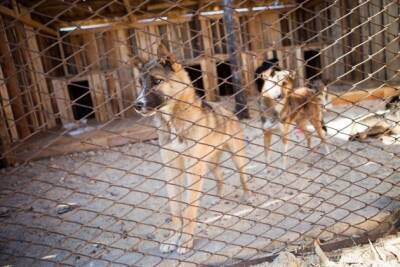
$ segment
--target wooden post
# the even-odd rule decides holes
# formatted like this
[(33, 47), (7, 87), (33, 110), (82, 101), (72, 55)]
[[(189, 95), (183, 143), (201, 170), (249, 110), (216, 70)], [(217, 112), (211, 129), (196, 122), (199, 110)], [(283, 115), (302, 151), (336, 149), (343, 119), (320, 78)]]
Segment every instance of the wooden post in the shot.
[(35, 81), (32, 70), (34, 70), (34, 67), (29, 59), (29, 54), (25, 32), (24, 25), (18, 22), (14, 24), (15, 40), (18, 44), (17, 50), (14, 47), (15, 51), (15, 58), (16, 65), (24, 65), (27, 67), (21, 67), (17, 68), (18, 78), (19, 84), (24, 94), (24, 98), (28, 116), (31, 124), (31, 130), (35, 132), (41, 127), (44, 119), (41, 110), (41, 106), (40, 99)]
[(94, 33), (88, 33), (84, 35), (84, 39), (85, 51), (87, 56), (89, 69), (92, 70), (99, 71), (100, 69), (100, 57), (96, 41), (96, 38)]
[[(382, 16), (388, 16), (381, 13), (375, 16), (374, 15), (380, 12), (382, 8), (382, 0), (370, 0), (369, 11), (370, 16), (374, 16), (370, 19), (372, 20), (371, 27), (371, 36), (374, 35), (372, 39), (371, 45), (372, 49), (372, 53), (376, 53), (372, 60), (372, 72), (374, 72), (381, 68), (384, 64), (384, 50), (381, 50), (384, 46), (382, 38), (385, 34), (381, 30), (385, 26), (382, 23)], [(386, 70), (382, 69), (374, 74), (374, 78), (384, 81), (385, 79), (385, 71)], [(380, 34), (375, 34), (380, 31)]]
[[(361, 28), (363, 38), (362, 42), (365, 42), (362, 47), (363, 60), (367, 59), (369, 57), (367, 56), (371, 54), (371, 46), (370, 42), (366, 42), (365, 41), (371, 34), (370, 22), (368, 22), (369, 15), (368, 6), (368, 2), (360, 7), (360, 20), (363, 25)], [(365, 71), (363, 78), (367, 78), (368, 74), (371, 73), (371, 64), (370, 60), (367, 60), (363, 65), (364, 73)]]
[[(126, 29), (122, 29), (115, 31), (116, 49), (118, 58), (118, 62), (119, 66), (117, 72), (119, 79), (116, 80), (120, 84), (117, 88), (121, 98), (122, 96), (121, 103), (124, 104), (122, 108), (129, 107), (133, 103), (137, 93), (135, 90), (134, 81), (132, 78), (132, 70), (128, 68), (131, 58), (129, 49), (127, 44), (128, 34)], [(122, 113), (123, 116), (133, 114), (133, 110), (130, 109)]]
[(1, 106), (3, 110), (5, 123), (6, 123), (5, 130), (7, 130), (8, 129), (11, 135), (11, 141), (14, 142), (18, 140), (19, 138), (16, 126), (15, 121), (14, 115), (12, 111), (11, 103), (7, 89), (2, 71), (1, 67), (0, 69), (0, 94)]
[(297, 79), (299, 83), (300, 88), (301, 87), (305, 85), (305, 69), (304, 62), (305, 64), (302, 47), (301, 46), (297, 46), (296, 48), (295, 55), (297, 74)]
[(211, 101), (217, 101), (218, 98), (216, 93), (218, 84), (217, 83), (217, 78), (216, 61), (212, 56), (211, 37), (208, 20), (202, 18), (200, 19), (201, 31), (201, 36), (203, 40), (204, 56), (200, 63), (203, 77), (203, 81), (205, 93), (206, 100)]
[(236, 104), (235, 109), (235, 113), (239, 119), (250, 118), (249, 114), (245, 92), (242, 87), (242, 86), (239, 68), (239, 60), (240, 52), (238, 48), (235, 31), (238, 29), (235, 27), (235, 23), (232, 2), (232, 0), (223, 0), (224, 12), (224, 20), (226, 29), (227, 39), (227, 48), (232, 75), (233, 90), (235, 94), (235, 100)]
[(50, 91), (47, 84), (45, 73), (42, 61), (41, 56), (36, 37), (31, 27), (25, 25), (25, 30), (27, 42), (29, 53), (29, 57), (32, 64), (31, 65), (36, 69), (32, 69), (32, 75), (37, 86), (37, 87), (41, 101), (43, 114), (46, 122), (46, 126), (48, 129), (53, 128), (56, 126), (55, 114), (51, 102)]
[(389, 24), (387, 31), (385, 33), (386, 37), (386, 41), (389, 43), (386, 47), (387, 80), (392, 81), (390, 82), (396, 81), (400, 81), (400, 76), (398, 72), (400, 71), (400, 64), (399, 53), (400, 49), (399, 36), (399, 18), (400, 12), (398, 3), (393, 2), (389, 7), (388, 5), (387, 14), (386, 16)]
[[(17, 77), (17, 72), (8, 43), (6, 33), (4, 27), (0, 31), (0, 54), (3, 55), (1, 64), (2, 63), (5, 81), (6, 86), (7, 86), (11, 101), (11, 105), (16, 122), (16, 125), (21, 138), (28, 136), (30, 132), (28, 120), (24, 110), (24, 104), (22, 98), (22, 93), (20, 89)], [(0, 25), (4, 25), (0, 16)]]
[(332, 45), (330, 49), (329, 58), (330, 63), (335, 62), (331, 68), (326, 71), (332, 75), (328, 78), (335, 81), (338, 77), (344, 73), (344, 63), (343, 65), (344, 60), (343, 58), (336, 62), (335, 61), (337, 58), (343, 55), (343, 41), (341, 37), (342, 35), (342, 28), (340, 19), (341, 15), (340, 10), (340, 0), (335, 5), (330, 8), (332, 21), (333, 24), (331, 38)]
[(67, 82), (63, 79), (54, 79), (56, 80), (52, 80), (52, 83), (58, 109), (59, 113), (58, 112), (58, 117), (60, 118), (63, 125), (67, 125), (66, 124), (74, 121), (74, 117), (73, 115), (71, 102), (68, 91), (68, 87)]
[(110, 104), (105, 101), (107, 101), (105, 91), (104, 92), (105, 87), (104, 80), (99, 73), (91, 73), (89, 76), (89, 84), (90, 92), (94, 106), (95, 116), (98, 122), (104, 122), (108, 120), (109, 119), (109, 115), (107, 105)]

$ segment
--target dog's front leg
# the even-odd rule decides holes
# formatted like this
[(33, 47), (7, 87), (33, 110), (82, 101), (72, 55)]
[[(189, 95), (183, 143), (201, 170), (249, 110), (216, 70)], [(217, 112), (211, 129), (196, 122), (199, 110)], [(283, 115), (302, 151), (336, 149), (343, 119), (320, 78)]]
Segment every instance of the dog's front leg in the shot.
[(178, 153), (165, 149), (161, 149), (161, 153), (162, 159), (165, 165), (165, 181), (167, 182), (166, 186), (169, 199), (169, 203), (172, 220), (173, 229), (169, 237), (160, 244), (160, 250), (162, 253), (166, 253), (174, 251), (177, 248), (178, 242), (181, 237), (181, 232), (183, 225), (182, 213), (183, 211), (183, 202), (184, 180), (184, 165), (183, 156)]
[(270, 149), (272, 137), (272, 131), (268, 129), (264, 129), (264, 151), (266, 163), (270, 163), (271, 159), (270, 154)]
[(187, 175), (187, 195), (188, 205), (185, 210), (183, 214), (183, 226), (182, 235), (178, 245), (177, 253), (183, 254), (189, 251), (193, 247), (194, 233), (196, 227), (197, 221), (197, 216), (199, 207), (202, 188), (203, 178), (206, 172), (206, 163), (202, 161), (196, 160), (198, 162), (190, 163)]

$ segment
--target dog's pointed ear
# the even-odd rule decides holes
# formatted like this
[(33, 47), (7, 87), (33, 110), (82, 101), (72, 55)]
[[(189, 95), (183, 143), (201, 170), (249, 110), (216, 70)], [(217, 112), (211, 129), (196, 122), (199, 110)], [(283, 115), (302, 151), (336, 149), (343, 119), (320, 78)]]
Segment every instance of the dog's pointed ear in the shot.
[(263, 78), (265, 80), (275, 75), (275, 69), (272, 67), (270, 68), (265, 71), (261, 73), (261, 78)]
[(163, 64), (169, 65), (174, 72), (177, 72), (181, 70), (182, 69), (182, 65), (178, 63), (177, 59), (168, 49), (163, 43), (160, 43), (159, 47), (157, 52), (160, 63)]

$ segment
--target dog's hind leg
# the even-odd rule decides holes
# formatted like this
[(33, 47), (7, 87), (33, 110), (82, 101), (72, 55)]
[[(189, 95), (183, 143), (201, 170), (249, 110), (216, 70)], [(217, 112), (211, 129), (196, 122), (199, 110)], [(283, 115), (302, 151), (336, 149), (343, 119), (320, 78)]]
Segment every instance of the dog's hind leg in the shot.
[(162, 159), (165, 165), (165, 181), (167, 182), (166, 187), (168, 195), (172, 222), (173, 228), (171, 235), (165, 240), (160, 244), (160, 251), (163, 253), (173, 252), (176, 248), (179, 240), (181, 236), (181, 231), (183, 226), (182, 215), (183, 206), (182, 203), (183, 199), (184, 183), (184, 166), (183, 157), (177, 153), (166, 149), (161, 149), (161, 153)]
[(217, 190), (218, 200), (213, 204), (217, 204), (222, 197), (223, 196), (224, 188), (224, 179), (223, 172), (220, 166), (220, 158), (222, 154), (222, 151), (216, 151), (215, 154), (211, 160), (211, 161), (213, 165), (211, 168), (211, 172), (212, 172), (216, 180), (217, 186)]
[(307, 143), (308, 148), (311, 149), (311, 134), (309, 130), (307, 128), (307, 121), (303, 120), (301, 120), (297, 122), (298, 125), (303, 132), (305, 136)]
[(323, 129), (323, 126), (321, 122), (322, 121), (317, 118), (312, 118), (311, 121), (312, 124), (316, 130), (318, 135), (321, 140), (321, 141), (324, 145), (326, 153), (327, 154), (331, 153), (330, 152), (330, 150), (326, 142), (325, 133)]
[(228, 140), (227, 144), (232, 156), (232, 159), (239, 173), (241, 183), (243, 191), (242, 200), (246, 202), (247, 202), (249, 197), (250, 197), (250, 193), (247, 185), (248, 177), (246, 173), (244, 173), (244, 168), (249, 161), (246, 157), (245, 147), (246, 145), (244, 139), (243, 134), (241, 134), (230, 138), (230, 140)]
[(288, 142), (288, 138), (290, 126), (290, 123), (288, 122), (284, 122), (283, 125), (282, 130), (282, 134), (283, 152), (283, 168), (286, 169), (287, 167), (287, 160)]

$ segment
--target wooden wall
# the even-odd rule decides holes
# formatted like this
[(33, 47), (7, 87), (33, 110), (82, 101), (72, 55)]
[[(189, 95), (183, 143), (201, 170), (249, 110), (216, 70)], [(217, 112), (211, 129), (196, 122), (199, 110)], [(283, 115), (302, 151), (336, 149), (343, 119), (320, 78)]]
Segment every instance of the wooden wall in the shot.
[[(114, 27), (108, 31), (103, 29), (68, 32), (58, 36), (51, 36), (6, 16), (0, 17), (0, 51), (2, 55), (0, 72), (1, 116), (2, 135), (7, 137), (3, 143), (10, 143), (25, 139), (35, 133), (74, 121), (67, 85), (79, 81), (88, 81), (96, 120), (102, 123), (116, 117), (133, 116), (131, 106), (138, 93), (138, 71), (129, 63), (133, 56), (154, 57), (161, 39), (168, 40), (170, 49), (188, 66), (200, 64), (206, 100), (218, 100), (217, 65), (227, 61), (224, 21), (221, 15), (205, 16), (178, 16), (166, 21), (157, 21), (129, 26)], [(298, 84), (304, 84), (309, 61), (305, 56), (309, 51), (319, 53), (317, 57), (322, 67), (321, 74), (323, 78), (356, 82), (363, 80), (394, 83), (399, 82), (399, 11), (395, 1), (385, 0), (354, 1), (341, 0), (337, 1), (309, 1), (300, 8), (257, 12), (244, 12), (234, 18), (240, 30), (237, 34), (239, 42), (243, 86), (250, 95), (255, 94), (254, 79), (254, 70), (263, 60), (274, 56), (278, 57), (282, 67), (297, 71)]]

